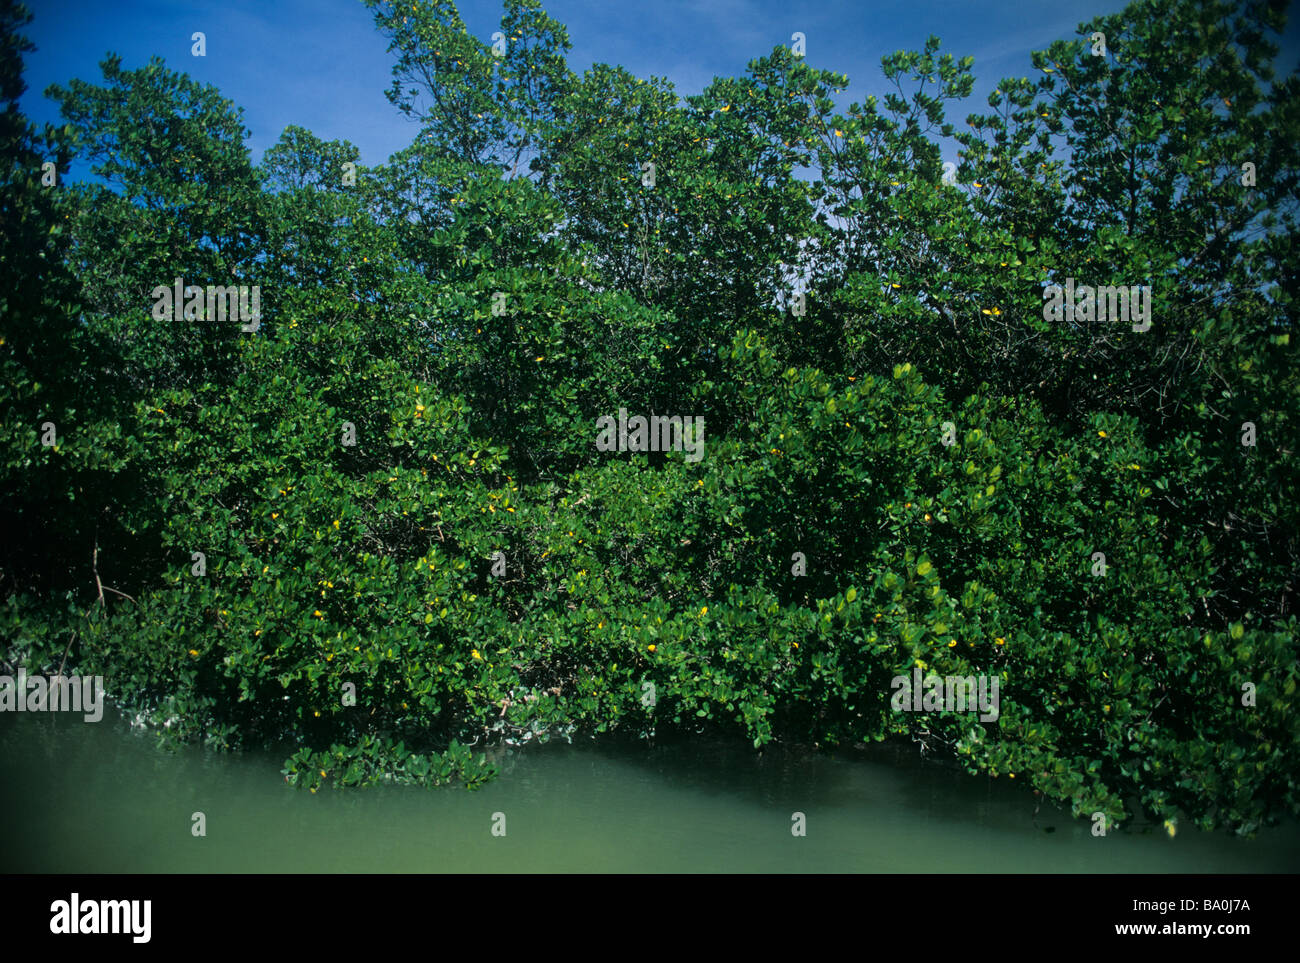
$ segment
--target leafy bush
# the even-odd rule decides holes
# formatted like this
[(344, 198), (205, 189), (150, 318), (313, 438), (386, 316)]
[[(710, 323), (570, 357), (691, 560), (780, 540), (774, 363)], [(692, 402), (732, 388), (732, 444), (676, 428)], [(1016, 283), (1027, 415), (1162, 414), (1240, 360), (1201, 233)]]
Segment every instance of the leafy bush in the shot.
[[(834, 112), (848, 79), (779, 49), (690, 99), (605, 64), (571, 75), (565, 31), (530, 0), (506, 0), (502, 31), (515, 42), (500, 61), (466, 32), (450, 2), (403, 10), (368, 0), (397, 57), (392, 102), (421, 123), (413, 144), (377, 168), (295, 126), (254, 166), (234, 106), (156, 60), (134, 72), (106, 59), (103, 83), (51, 88), (70, 124), (38, 135), (17, 112), (22, 44), (3, 47), (5, 213), (0, 260), (17, 280), (0, 313), (0, 471), (7, 489), (0, 571), (8, 664), (104, 675), (119, 706), (166, 737), (229, 747), (290, 745), (285, 777), (309, 788), (391, 781), (480, 784), (494, 774), (483, 748), (587, 733), (727, 730), (759, 747), (777, 738), (837, 745), (908, 736), (976, 771), (1019, 778), (1083, 816), (1179, 818), (1247, 833), (1297, 805), (1297, 383), (1292, 352), (1298, 83), (1271, 79), (1273, 7), (1142, 1), (1079, 29), (1107, 33), (1110, 57), (1064, 41), (1033, 57), (1042, 80), (1006, 79), (961, 134), (944, 121), (945, 103), (970, 95), (972, 63), (927, 47), (883, 61), (900, 93)], [(1065, 279), (1153, 286), (1154, 326), (1044, 321), (1042, 286)], [(913, 670), (1000, 680), (1000, 717), (892, 712), (890, 680)], [(705, 456), (597, 451), (595, 420), (619, 411), (703, 417)], [(261, 326), (154, 317), (151, 291), (174, 280), (262, 286)], [(39, 158), (77, 153), (108, 183), (41, 188)], [(943, 184), (938, 133), (962, 144), (957, 186)], [(7, 39), (26, 22), (20, 7), (3, 6)], [(1243, 186), (1241, 160), (1254, 158), (1259, 183)]]

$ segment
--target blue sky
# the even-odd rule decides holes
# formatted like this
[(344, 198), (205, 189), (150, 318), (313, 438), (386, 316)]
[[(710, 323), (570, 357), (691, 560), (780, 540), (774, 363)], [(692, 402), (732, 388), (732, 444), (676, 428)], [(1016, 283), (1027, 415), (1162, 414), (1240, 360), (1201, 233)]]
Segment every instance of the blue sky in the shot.
[[(38, 49), (27, 57), (25, 112), (38, 121), (57, 121), (57, 108), (42, 95), (47, 85), (76, 78), (100, 81), (99, 62), (109, 51), (119, 54), (126, 69), (140, 67), (155, 53), (171, 67), (214, 86), (244, 110), (255, 162), (290, 123), (306, 127), (324, 139), (348, 139), (360, 148), (363, 164), (377, 165), (413, 138), (413, 125), (389, 105), (383, 94), (390, 82), (391, 57), (361, 0), (209, 0), (181, 3), (158, 0), (26, 0), (36, 19), (25, 31)], [(944, 51), (975, 57), (975, 95), (957, 111), (956, 120), (985, 107), (985, 97), (1002, 77), (1031, 75), (1029, 53), (1057, 39), (1075, 37), (1075, 27), (1094, 16), (1121, 11), (1126, 0), (789, 0), (543, 0), (549, 14), (567, 26), (572, 44), (570, 67), (578, 73), (596, 61), (619, 64), (640, 76), (666, 76), (682, 94), (698, 93), (714, 76), (740, 76), (748, 62), (803, 31), (810, 64), (848, 74), (851, 101), (885, 93), (879, 58), (900, 49), (919, 49), (931, 32), (942, 38)], [(466, 0), (458, 6), (469, 29), (487, 43), (500, 20), (499, 0)], [(1295, 67), (1300, 17), (1294, 16), (1282, 44), (1284, 65)], [(192, 32), (207, 34), (207, 57), (190, 55)]]

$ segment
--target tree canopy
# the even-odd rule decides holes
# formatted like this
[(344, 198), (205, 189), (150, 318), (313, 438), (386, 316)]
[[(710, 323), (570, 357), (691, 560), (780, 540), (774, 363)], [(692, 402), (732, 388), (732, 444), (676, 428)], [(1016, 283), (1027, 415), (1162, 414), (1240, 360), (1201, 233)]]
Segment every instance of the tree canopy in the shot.
[[(1084, 817), (1180, 819), (1248, 834), (1279, 814), (1299, 812), (1296, 607), (1300, 559), (1294, 234), (1300, 166), (1300, 79), (1273, 74), (1284, 14), (1277, 3), (1140, 0), (1031, 55), (1032, 76), (1001, 80), (983, 112), (954, 120), (974, 89), (974, 59), (943, 52), (939, 39), (881, 61), (891, 94), (842, 107), (851, 80), (781, 46), (692, 97), (611, 64), (570, 72), (567, 32), (533, 0), (506, 0), (497, 39), (471, 36), (450, 0), (409, 6), (366, 0), (395, 60), (389, 101), (415, 123), (412, 143), (377, 167), (295, 125), (255, 165), (239, 108), (156, 58), (135, 71), (108, 55), (100, 79), (50, 87), (66, 125), (38, 131), (19, 111), (26, 10), (0, 0), (0, 264), (7, 282), (0, 294), (0, 604), (9, 664), (103, 674), (111, 698), (170, 738), (228, 747), (293, 744), (285, 775), (304, 786), (490, 779), (483, 746), (596, 733), (732, 732), (760, 747), (776, 738), (835, 746), (909, 736), (974, 771), (1016, 777)], [(995, 722), (961, 711), (893, 712), (890, 681), (917, 669), (940, 676), (997, 677), (1002, 701)], [(620, 413), (703, 419), (703, 452), (599, 450), (596, 423)], [(183, 285), (258, 287), (262, 309), (256, 326), (209, 310), (154, 310), (178, 278)], [(62, 182), (74, 158), (90, 165), (95, 181)], [(944, 174), (943, 144), (959, 146), (961, 163)], [(1074, 303), (1052, 316), (1052, 285)]]

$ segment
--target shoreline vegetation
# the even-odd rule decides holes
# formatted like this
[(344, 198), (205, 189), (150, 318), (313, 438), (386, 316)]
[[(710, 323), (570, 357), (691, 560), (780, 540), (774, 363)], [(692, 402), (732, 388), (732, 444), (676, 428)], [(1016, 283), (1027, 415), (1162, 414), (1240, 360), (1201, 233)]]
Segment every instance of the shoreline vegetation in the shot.
[[(1246, 835), (1300, 810), (1297, 610), (1300, 557), (1294, 229), (1300, 173), (1300, 80), (1273, 76), (1284, 12), (1271, 4), (1140, 0), (1026, 56), (1027, 77), (1003, 79), (985, 105), (972, 103), (974, 59), (943, 52), (938, 38), (881, 60), (891, 95), (852, 102), (849, 78), (818, 62), (813, 36), (775, 49), (693, 97), (606, 63), (573, 74), (565, 29), (532, 0), (504, 0), (499, 40), (470, 36), (451, 3), (367, 3), (394, 60), (390, 102), (417, 127), (410, 146), (370, 167), (354, 145), (291, 126), (255, 165), (238, 107), (158, 58), (135, 70), (109, 54), (98, 77), (49, 87), (66, 123), (39, 130), (20, 114), (26, 9), (0, 0), (3, 176), (0, 372), (0, 671), (96, 677), (125, 716), (170, 741), (227, 749), (289, 746), (284, 777), (309, 791), (389, 781), (479, 787), (497, 774), (485, 752), (579, 736), (680, 739), (698, 731), (762, 747), (912, 745), (970, 772), (1011, 778), (1105, 829), (1182, 823)], [(897, 709), (893, 681), (934, 679), (938, 686)], [(95, 177), (63, 181), (75, 161)]]

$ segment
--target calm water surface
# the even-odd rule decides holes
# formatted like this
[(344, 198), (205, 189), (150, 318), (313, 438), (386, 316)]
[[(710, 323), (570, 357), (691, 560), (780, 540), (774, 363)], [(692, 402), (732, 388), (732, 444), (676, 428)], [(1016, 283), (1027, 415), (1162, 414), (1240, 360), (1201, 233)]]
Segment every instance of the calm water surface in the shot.
[[(1150, 825), (1094, 839), (1089, 825), (1045, 804), (1035, 817), (1036, 799), (1025, 786), (920, 763), (908, 751), (817, 755), (789, 749), (755, 754), (746, 744), (697, 739), (670, 746), (549, 745), (502, 757), (500, 778), (479, 791), (390, 787), (311, 793), (284, 784), (281, 754), (220, 754), (195, 747), (167, 753), (108, 713), (99, 724), (84, 724), (77, 716), (0, 714), (0, 819), (6, 831), (0, 854), (0, 871), (70, 873), (133, 872), (607, 872), (735, 871), (742, 872), (1294, 872), (1300, 869), (1300, 826), (1292, 822), (1248, 840), (1181, 827), (1174, 839)], [(791, 814), (806, 814), (807, 837), (791, 836)], [(206, 814), (207, 837), (191, 835), (191, 813)], [(505, 813), (507, 836), (490, 833), (496, 812)]]

